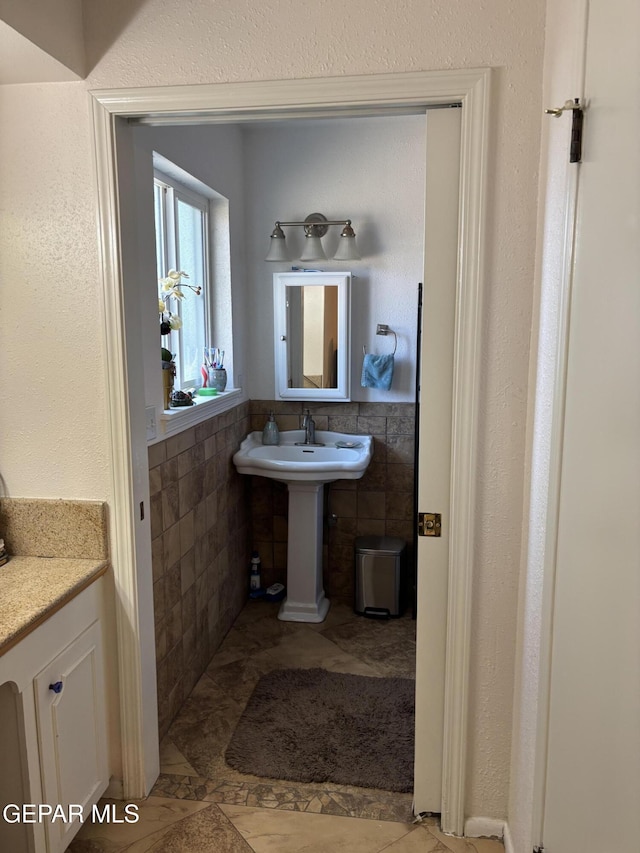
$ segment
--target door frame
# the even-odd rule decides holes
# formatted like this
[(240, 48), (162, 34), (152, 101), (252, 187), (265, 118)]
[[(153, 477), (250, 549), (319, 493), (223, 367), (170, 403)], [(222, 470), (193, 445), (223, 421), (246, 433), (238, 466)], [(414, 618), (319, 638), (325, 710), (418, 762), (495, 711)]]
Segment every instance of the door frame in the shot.
[(464, 828), (473, 557), (482, 300), (484, 288), (485, 215), (490, 105), (490, 68), (355, 76), (92, 91), (99, 243), (103, 287), (104, 359), (106, 367), (111, 466), (111, 554), (116, 586), (118, 655), (124, 797), (146, 796), (157, 774), (158, 760), (149, 722), (155, 715), (155, 656), (151, 584), (136, 567), (141, 539), (149, 530), (140, 526), (135, 485), (141, 479), (146, 460), (132, 439), (132, 412), (127, 359), (122, 250), (119, 222), (116, 136), (119, 122), (130, 117), (153, 124), (178, 124), (317, 116), (378, 114), (383, 111), (414, 112), (431, 105), (458, 103), (462, 105), (458, 266), (454, 351), (450, 533), (443, 751), (442, 829), (461, 836)]

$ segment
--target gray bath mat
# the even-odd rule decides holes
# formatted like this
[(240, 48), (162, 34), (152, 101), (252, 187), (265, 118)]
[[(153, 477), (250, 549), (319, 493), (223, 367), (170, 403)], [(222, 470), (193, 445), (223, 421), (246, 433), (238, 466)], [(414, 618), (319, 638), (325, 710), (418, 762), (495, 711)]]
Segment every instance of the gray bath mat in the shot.
[(413, 789), (414, 739), (414, 680), (402, 678), (379, 678), (330, 672), (322, 669), (272, 671), (260, 679), (236, 728), (226, 752), (226, 762), (240, 772), (263, 777), (302, 782), (328, 782), (407, 793)]

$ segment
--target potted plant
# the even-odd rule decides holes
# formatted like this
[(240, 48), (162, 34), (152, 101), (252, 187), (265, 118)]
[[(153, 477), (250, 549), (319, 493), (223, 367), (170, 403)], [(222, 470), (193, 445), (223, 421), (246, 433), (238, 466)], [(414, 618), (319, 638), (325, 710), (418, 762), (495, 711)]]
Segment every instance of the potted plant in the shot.
[[(161, 295), (158, 302), (160, 330), (161, 338), (168, 335), (173, 331), (179, 331), (183, 325), (180, 315), (170, 309), (172, 299), (181, 301), (185, 295), (183, 289), (188, 288), (199, 296), (201, 292), (201, 287), (188, 284), (181, 280), (189, 277), (187, 273), (171, 269), (165, 278), (159, 279), (160, 291)], [(163, 385), (164, 408), (168, 409), (171, 405), (176, 367), (174, 360), (174, 356), (167, 347), (161, 346), (161, 353)]]

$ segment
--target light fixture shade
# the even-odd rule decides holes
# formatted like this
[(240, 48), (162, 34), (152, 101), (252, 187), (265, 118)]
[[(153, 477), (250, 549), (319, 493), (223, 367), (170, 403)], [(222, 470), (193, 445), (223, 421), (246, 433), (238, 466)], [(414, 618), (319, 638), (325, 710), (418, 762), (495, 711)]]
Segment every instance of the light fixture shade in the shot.
[(356, 246), (355, 239), (355, 233), (352, 227), (349, 219), (341, 233), (338, 243), (337, 251), (334, 256), (334, 260), (360, 260), (361, 258)]
[(308, 234), (305, 238), (304, 243), (304, 249), (300, 257), (300, 261), (306, 261), (327, 260), (327, 258), (322, 245), (321, 238), (312, 234)]
[(283, 262), (287, 262), (290, 260), (286, 246), (285, 235), (278, 223), (271, 235), (269, 251), (264, 261)]

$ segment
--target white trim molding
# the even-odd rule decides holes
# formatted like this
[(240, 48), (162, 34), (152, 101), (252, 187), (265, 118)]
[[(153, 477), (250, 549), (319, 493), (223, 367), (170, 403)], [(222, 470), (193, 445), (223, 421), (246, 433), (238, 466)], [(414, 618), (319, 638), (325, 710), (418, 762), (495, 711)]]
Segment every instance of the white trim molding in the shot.
[(231, 388), (224, 392), (220, 392), (216, 397), (202, 397), (192, 406), (165, 410), (159, 415), (160, 433), (156, 438), (147, 443), (151, 445), (164, 440), (169, 437), (239, 405), (247, 399), (240, 389)]
[(484, 234), (489, 107), (489, 74), (485, 73), (462, 101), (459, 249), (460, 253), (455, 333), (451, 483), (451, 530), (449, 554), (449, 594), (447, 624), (443, 750), (443, 788), (441, 818), (442, 831), (458, 834), (463, 832), (465, 804), (470, 643), (477, 459), (477, 430), (479, 386), (481, 317), (484, 283)]
[(486, 817), (470, 817), (466, 819), (464, 827), (464, 836), (470, 838), (496, 838), (503, 839), (505, 835), (506, 824), (504, 820), (495, 819)]
[(160, 124), (323, 115), (375, 114), (384, 111), (420, 112), (432, 105), (456, 103), (462, 105), (462, 136), (460, 198), (460, 239), (453, 400), (451, 530), (443, 746), (442, 826), (445, 832), (461, 835), (464, 830), (471, 605), (473, 565), (473, 521), (476, 471), (481, 315), (484, 268), (484, 219), (490, 88), (490, 69), (468, 69), (324, 78), (94, 91), (94, 121), (104, 293), (110, 308), (110, 321), (105, 330), (105, 355), (111, 423), (111, 453), (113, 464), (112, 540), (114, 547), (114, 571), (123, 602), (119, 624), (119, 663), (123, 698), (121, 702), (125, 796), (141, 795), (147, 786), (155, 759), (147, 754), (143, 736), (141, 638), (136, 579), (134, 505), (132, 498), (133, 467), (125, 338), (125, 317), (122, 307), (121, 241), (118, 223), (115, 128), (120, 117)]
[(505, 853), (516, 853), (510, 829), (508, 822), (505, 822), (504, 826), (503, 843), (505, 849)]
[(203, 85), (171, 86), (131, 89), (95, 90), (91, 93), (109, 114), (138, 118), (147, 123), (165, 123), (181, 124), (206, 121), (251, 120), (286, 116), (297, 117), (304, 111), (334, 115), (345, 108), (353, 110), (369, 108), (375, 112), (385, 108), (418, 111), (429, 105), (464, 102), (489, 79), (489, 68), (435, 71), (251, 82), (238, 82)]
[(132, 485), (133, 477), (130, 416), (127, 391), (128, 385), (127, 366), (124, 342), (124, 313), (119, 246), (119, 227), (114, 130), (113, 120), (95, 101), (93, 107), (96, 173), (99, 211), (99, 250), (104, 285), (101, 291), (103, 295), (104, 340), (111, 450), (110, 454), (112, 502), (110, 509), (110, 553), (115, 577), (118, 672), (119, 677), (121, 750), (124, 793), (130, 797), (141, 797), (148, 793), (145, 781), (143, 745), (143, 710), (137, 587), (133, 494)]

